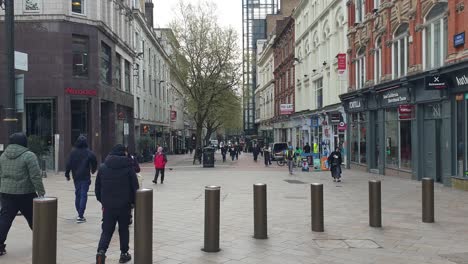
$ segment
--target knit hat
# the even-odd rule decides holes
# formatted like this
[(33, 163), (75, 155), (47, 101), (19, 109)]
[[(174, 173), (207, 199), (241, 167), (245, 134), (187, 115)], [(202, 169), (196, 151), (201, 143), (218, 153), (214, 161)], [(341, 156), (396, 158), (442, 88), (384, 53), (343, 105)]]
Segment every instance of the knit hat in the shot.
[(125, 150), (126, 150), (125, 146), (121, 144), (118, 144), (114, 146), (111, 152), (111, 155), (120, 156), (125, 156)]
[(26, 136), (24, 133), (20, 132), (21, 133), (16, 133), (12, 134), (9, 138), (9, 144), (15, 144), (25, 147), (29, 146), (28, 145), (28, 141)]

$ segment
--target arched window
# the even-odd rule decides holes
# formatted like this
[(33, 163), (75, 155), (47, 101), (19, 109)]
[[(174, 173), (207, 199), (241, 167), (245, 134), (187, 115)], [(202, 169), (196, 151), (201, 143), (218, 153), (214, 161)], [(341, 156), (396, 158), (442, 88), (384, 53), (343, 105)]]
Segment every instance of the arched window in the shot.
[(375, 46), (374, 61), (374, 71), (375, 75), (374, 79), (376, 84), (379, 83), (380, 83), (382, 75), (382, 40), (380, 36), (379, 38), (377, 38)]
[(442, 66), (444, 63), (447, 56), (448, 46), (448, 26), (446, 14), (448, 7), (448, 2), (441, 2), (436, 4), (426, 16), (425, 21), (426, 26), (423, 31), (423, 38), (424, 42), (423, 47), (423, 64), (425, 69), (430, 69)]
[(355, 63), (356, 84), (356, 89), (360, 89), (364, 87), (366, 79), (366, 63), (365, 58), (366, 60), (365, 51), (366, 47), (361, 47), (357, 52)]
[(393, 56), (392, 57), (392, 64), (393, 68), (392, 77), (396, 78), (407, 75), (408, 63), (408, 48), (409, 26), (406, 22), (398, 27), (394, 34), (394, 41), (392, 47)]

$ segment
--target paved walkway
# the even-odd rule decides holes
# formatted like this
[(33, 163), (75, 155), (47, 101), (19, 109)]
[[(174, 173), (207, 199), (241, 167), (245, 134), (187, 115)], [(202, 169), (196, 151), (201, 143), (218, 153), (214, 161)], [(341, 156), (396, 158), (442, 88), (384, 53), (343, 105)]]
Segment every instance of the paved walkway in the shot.
[[(214, 168), (204, 168), (193, 166), (190, 156), (169, 156), (169, 167), (174, 169), (167, 173), (164, 185), (152, 185), (153, 169), (151, 164), (143, 164), (144, 186), (154, 188), (154, 263), (206, 263), (248, 264), (253, 263), (291, 264), (302, 263), (341, 263), (352, 264), (375, 263), (400, 263), (405, 264), (426, 263), (439, 264), (468, 263), (468, 193), (436, 185), (436, 224), (421, 223), (421, 203), (420, 182), (393, 177), (382, 178), (383, 228), (372, 228), (368, 226), (368, 181), (376, 176), (359, 172), (344, 170), (344, 183), (333, 183), (327, 172), (296, 173), (293, 177), (288, 175), (286, 167), (276, 167), (264, 168), (262, 159), (255, 165), (250, 154), (242, 154), (239, 161), (229, 161)], [(100, 232), (101, 209), (94, 197), (90, 197), (86, 214), (88, 222), (84, 224), (77, 224), (73, 221), (76, 216), (73, 204), (73, 184), (65, 181), (62, 175), (50, 175), (45, 181), (48, 196), (59, 196), (58, 243), (58, 263), (93, 263)], [(221, 185), (221, 253), (205, 253), (200, 250), (203, 244), (204, 189), (205, 185)], [(8, 255), (0, 257), (0, 263), (31, 263), (31, 233), (23, 219), (17, 217), (7, 242)], [(262, 182), (268, 184), (268, 208), (269, 240), (253, 240), (252, 184)], [(325, 215), (325, 233), (315, 233), (310, 230), (310, 184), (314, 182), (324, 183)], [(119, 249), (117, 232), (108, 253), (108, 263), (118, 263)], [(299, 180), (295, 185), (284, 181), (289, 179)]]

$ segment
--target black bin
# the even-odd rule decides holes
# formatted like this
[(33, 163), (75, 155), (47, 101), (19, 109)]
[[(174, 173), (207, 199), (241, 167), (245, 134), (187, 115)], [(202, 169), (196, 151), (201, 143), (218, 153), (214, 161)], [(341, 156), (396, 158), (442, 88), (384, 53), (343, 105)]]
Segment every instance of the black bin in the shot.
[(214, 167), (214, 163), (215, 161), (214, 157), (215, 153), (215, 149), (211, 147), (205, 147), (203, 151), (203, 167)]

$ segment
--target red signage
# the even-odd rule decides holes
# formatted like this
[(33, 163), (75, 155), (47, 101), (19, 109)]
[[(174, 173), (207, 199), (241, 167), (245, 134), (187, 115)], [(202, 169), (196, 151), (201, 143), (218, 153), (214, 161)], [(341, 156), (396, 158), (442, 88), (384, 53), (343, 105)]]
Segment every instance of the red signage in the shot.
[(171, 111), (171, 121), (176, 121), (177, 119), (177, 111)]
[(288, 115), (293, 113), (294, 112), (293, 105), (294, 104), (280, 104), (280, 114), (283, 115)]
[(338, 71), (339, 73), (343, 73), (346, 69), (346, 54), (344, 53), (340, 53), (337, 55), (338, 63)]
[(72, 95), (76, 95), (93, 96), (97, 96), (97, 90), (87, 89), (82, 89), (66, 88), (65, 91), (66, 94)]
[(347, 124), (343, 122), (340, 122), (338, 126), (338, 131), (346, 131), (347, 129)]
[(399, 115), (399, 119), (411, 119), (413, 116), (413, 112), (414, 106), (412, 105), (399, 105), (398, 110)]

